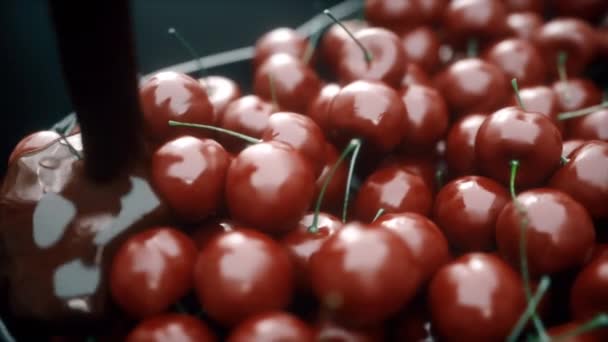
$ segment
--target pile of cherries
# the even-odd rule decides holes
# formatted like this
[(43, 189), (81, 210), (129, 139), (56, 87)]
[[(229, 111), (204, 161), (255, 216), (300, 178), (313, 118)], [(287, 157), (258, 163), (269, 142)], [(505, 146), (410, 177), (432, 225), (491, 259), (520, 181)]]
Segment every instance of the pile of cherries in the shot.
[[(608, 214), (608, 109), (598, 86), (582, 75), (590, 65), (608, 57), (608, 26), (600, 26), (608, 11), (608, 1), (534, 0), (366, 0), (364, 20), (346, 20), (309, 39), (290, 28), (278, 28), (263, 35), (255, 45), (253, 94), (243, 96), (236, 82), (218, 75), (197, 79), (175, 72), (161, 72), (141, 82), (140, 91), (150, 156), (150, 172), (153, 185), (175, 214), (175, 226), (154, 227), (130, 237), (118, 250), (109, 271), (112, 298), (130, 320), (119, 329), (127, 341), (430, 341), (515, 341), (528, 336), (543, 341), (559, 336), (575, 341), (598, 341), (608, 339), (608, 272), (608, 248), (605, 243)], [(38, 132), (21, 142), (11, 158), (58, 138), (53, 132)]]

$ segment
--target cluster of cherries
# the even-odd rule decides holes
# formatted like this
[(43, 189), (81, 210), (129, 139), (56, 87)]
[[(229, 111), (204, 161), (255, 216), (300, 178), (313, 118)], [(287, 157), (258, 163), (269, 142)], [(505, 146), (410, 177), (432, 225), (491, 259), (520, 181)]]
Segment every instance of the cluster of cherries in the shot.
[[(608, 246), (602, 243), (608, 212), (608, 112), (599, 87), (581, 75), (592, 62), (608, 57), (608, 28), (597, 25), (608, 11), (607, 1), (479, 0), (366, 0), (365, 19), (336, 23), (310, 40), (288, 27), (275, 29), (262, 36), (255, 45), (253, 95), (243, 95), (235, 81), (217, 75), (197, 79), (175, 72), (162, 72), (142, 81), (140, 92), (150, 153), (152, 184), (176, 216), (175, 226), (154, 227), (130, 237), (117, 252), (110, 270), (110, 289), (115, 303), (138, 324), (130, 326), (126, 341), (214, 341), (220, 337), (232, 341), (418, 341), (435, 339), (450, 341), (515, 341), (527, 332), (542, 342), (554, 337), (570, 337), (572, 341), (597, 341), (607, 338), (608, 310)], [(54, 132), (39, 132), (22, 140), (11, 158), (58, 138)], [(558, 15), (544, 21), (546, 12)]]

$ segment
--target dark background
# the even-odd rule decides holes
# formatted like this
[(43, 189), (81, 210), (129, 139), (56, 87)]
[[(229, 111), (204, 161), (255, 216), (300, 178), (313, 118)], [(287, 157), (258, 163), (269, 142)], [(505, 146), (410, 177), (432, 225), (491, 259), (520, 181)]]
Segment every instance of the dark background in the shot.
[[(279, 26), (297, 27), (325, 8), (337, 4), (338, 0), (137, 0), (131, 0), (140, 72), (145, 74), (163, 67), (191, 59), (187, 53), (167, 32), (168, 27), (175, 26), (202, 55), (206, 55), (251, 45), (262, 33)], [(46, 0), (0, 0), (0, 94), (2, 119), (0, 123), (0, 176), (4, 172), (8, 156), (17, 142), (28, 133), (47, 128), (71, 111), (71, 106), (64, 87)]]

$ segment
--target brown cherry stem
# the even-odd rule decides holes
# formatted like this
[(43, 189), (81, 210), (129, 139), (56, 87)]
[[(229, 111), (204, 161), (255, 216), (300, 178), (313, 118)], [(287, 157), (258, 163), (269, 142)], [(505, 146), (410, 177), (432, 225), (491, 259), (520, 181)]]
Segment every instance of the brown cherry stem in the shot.
[(513, 88), (518, 104), (523, 111), (526, 111), (526, 109), (521, 98), (519, 90), (518, 83), (516, 78), (514, 78), (511, 80), (511, 84)]
[(239, 138), (249, 143), (254, 144), (262, 142), (262, 140), (241, 133), (226, 129), (214, 126), (201, 124), (189, 123), (174, 121), (169, 119), (168, 125), (172, 127), (184, 127), (191, 128), (204, 129), (218, 132), (229, 135), (234, 137)]
[(522, 314), (507, 339), (507, 342), (516, 342), (518, 338), (536, 309), (550, 285), (550, 278), (546, 276), (543, 276), (535, 293), (529, 301), (525, 311)]
[(385, 210), (384, 208), (380, 208), (376, 213), (372, 221), (372, 223), (376, 221), (380, 216), (384, 214)]
[(344, 30), (355, 43), (356, 43), (363, 53), (366, 62), (369, 63), (373, 60), (373, 56), (370, 51), (366, 49), (363, 45), (352, 33), (348, 28), (332, 14), (330, 10), (326, 9), (322, 12), (327, 16)]
[(567, 120), (573, 118), (584, 116), (595, 112), (604, 108), (608, 107), (608, 101), (605, 101), (597, 105), (577, 110), (568, 112), (560, 113), (557, 118), (561, 121), (562, 120)]

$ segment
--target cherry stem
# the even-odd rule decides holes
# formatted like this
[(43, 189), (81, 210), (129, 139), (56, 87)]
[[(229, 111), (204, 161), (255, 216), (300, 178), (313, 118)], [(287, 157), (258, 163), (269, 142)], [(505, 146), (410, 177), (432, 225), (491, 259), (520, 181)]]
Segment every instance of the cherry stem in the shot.
[(222, 128), (209, 125), (190, 123), (181, 122), (170, 120), (168, 122), (169, 126), (174, 127), (186, 127), (191, 128), (204, 129), (218, 132), (229, 135), (234, 137), (239, 138), (249, 143), (254, 144), (262, 142), (262, 140), (240, 133), (230, 130)]
[(441, 189), (442, 188), (444, 184), (445, 170), (441, 167), (440, 167), (436, 170), (435, 175), (435, 180), (437, 188), (437, 189)]
[(525, 327), (530, 318), (536, 310), (537, 307), (550, 285), (550, 278), (546, 276), (543, 276), (540, 282), (535, 294), (530, 300), (526, 309), (522, 314), (507, 339), (507, 342), (516, 342), (521, 333)]
[(361, 145), (360, 139), (352, 139), (331, 168), (322, 186), (318, 197), (316, 203), (312, 222), (308, 229), (310, 233), (318, 233), (318, 223), (319, 215), (325, 194), (330, 182), (333, 178), (338, 168), (343, 162), (347, 156)]
[(322, 35), (323, 31), (322, 29), (318, 29), (314, 34), (310, 36), (308, 44), (304, 53), (302, 57), (302, 60), (303, 64), (307, 65), (309, 64), (311, 60), (315, 50)]
[(566, 164), (571, 160), (566, 157), (562, 156), (561, 158), (561, 162), (564, 166)]
[(597, 105), (577, 110), (568, 112), (561, 113), (557, 116), (558, 120), (567, 120), (573, 118), (584, 116), (595, 112), (604, 108), (608, 107), (608, 101), (605, 101)]
[(567, 70), (566, 65), (568, 58), (568, 53), (564, 51), (559, 51), (557, 55), (557, 63), (558, 73), (560, 81), (565, 82), (567, 82), (568, 77), (567, 76)]
[(72, 145), (64, 134), (60, 133), (59, 132), (60, 138), (67, 146), (70, 151), (78, 160), (82, 160), (82, 154)]
[(180, 43), (190, 54), (197, 63), (198, 65), (198, 70), (199, 82), (202, 82), (205, 89), (207, 89), (207, 85), (205, 83), (204, 79), (202, 79), (202, 76), (207, 73), (206, 69), (202, 63), (200, 55), (193, 47), (173, 26), (168, 29), (168, 33), (176, 38)]
[(348, 28), (344, 25), (332, 14), (330, 10), (326, 9), (322, 12), (327, 16), (344, 30), (349, 36), (359, 47), (363, 53), (366, 62), (369, 63), (373, 60), (373, 56), (363, 45), (352, 33)]
[(269, 74), (269, 81), (271, 100), (274, 108), (278, 113), (279, 109), (280, 111), (279, 106), (276, 92), (275, 81), (274, 76), (270, 73)]
[(175, 303), (175, 308), (177, 312), (183, 314), (187, 314), (188, 312), (188, 311), (184, 305), (179, 301)]
[(346, 223), (348, 208), (349, 200), (351, 189), (351, 185), (353, 177), (356, 160), (357, 160), (361, 145), (361, 141), (359, 139), (353, 149), (352, 156), (350, 162), (347, 179), (344, 198), (342, 214), (342, 222)]
[(518, 83), (516, 78), (513, 78), (511, 82), (517, 101), (521, 109), (525, 111), (526, 109), (521, 98), (519, 90)]
[[(532, 293), (530, 285), (530, 279), (528, 267), (527, 252), (526, 248), (527, 246), (527, 231), (528, 219), (526, 211), (517, 198), (515, 187), (516, 176), (519, 169), (520, 163), (518, 160), (511, 160), (509, 165), (511, 166), (509, 187), (512, 200), (517, 211), (520, 217), (520, 237), (519, 241), (520, 263), (520, 267), (524, 286), (524, 290), (528, 303), (532, 298)], [(532, 314), (534, 324), (539, 336), (546, 337), (545, 329), (535, 310)]]
[(556, 341), (565, 340), (597, 329), (608, 326), (608, 314), (602, 313), (596, 316), (585, 323), (572, 330), (560, 335), (553, 337), (552, 341)]
[(372, 221), (372, 223), (376, 221), (380, 216), (384, 214), (385, 210), (384, 208), (380, 208), (375, 215)]
[(477, 57), (478, 55), (479, 46), (477, 38), (469, 38), (468, 42), (467, 43), (467, 57), (472, 58)]

